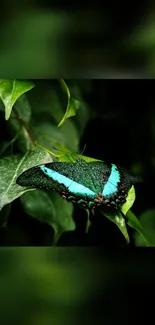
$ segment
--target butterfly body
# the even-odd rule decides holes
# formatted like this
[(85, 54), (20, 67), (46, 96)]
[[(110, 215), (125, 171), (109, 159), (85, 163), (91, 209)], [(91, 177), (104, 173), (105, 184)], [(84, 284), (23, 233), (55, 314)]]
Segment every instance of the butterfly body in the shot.
[(54, 162), (33, 167), (22, 173), (17, 179), (17, 184), (33, 188), (38, 188), (51, 189), (58, 192), (63, 197), (67, 200), (81, 205), (87, 208), (94, 208), (101, 205), (110, 206), (117, 208), (126, 202), (128, 190), (137, 182), (137, 178), (128, 174), (127, 172), (114, 164), (102, 162), (97, 162), (95, 161), (87, 163), (81, 158), (74, 163), (66, 162)]

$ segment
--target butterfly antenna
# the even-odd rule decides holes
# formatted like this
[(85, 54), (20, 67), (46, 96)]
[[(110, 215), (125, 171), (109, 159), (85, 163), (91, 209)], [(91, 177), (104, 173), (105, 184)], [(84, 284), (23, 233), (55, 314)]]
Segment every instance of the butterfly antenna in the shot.
[(86, 143), (83, 148), (81, 153), (80, 154), (80, 155), (84, 155), (83, 154), (86, 148)]

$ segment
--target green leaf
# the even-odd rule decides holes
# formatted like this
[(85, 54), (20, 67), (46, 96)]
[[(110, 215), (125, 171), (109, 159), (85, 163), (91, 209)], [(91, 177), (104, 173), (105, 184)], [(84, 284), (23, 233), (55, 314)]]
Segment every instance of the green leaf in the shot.
[(132, 206), (134, 202), (136, 197), (135, 195), (135, 191), (134, 186), (132, 186), (129, 191), (128, 194), (125, 204), (122, 205), (121, 210), (127, 217), (128, 220), (127, 223), (129, 226), (138, 231), (138, 232), (142, 237), (144, 240), (146, 246), (148, 246), (152, 245), (151, 240), (144, 229), (144, 228), (141, 224), (137, 217), (134, 215), (130, 209)]
[(134, 202), (136, 197), (135, 195), (135, 191), (134, 186), (132, 186), (128, 193), (127, 199), (125, 204), (121, 207), (121, 211), (126, 215), (128, 220), (127, 223), (129, 226), (138, 231), (144, 240), (146, 246), (150, 246), (151, 244), (150, 238), (149, 237), (144, 229), (145, 229), (141, 224), (137, 217), (134, 215), (130, 209), (132, 206)]
[(108, 208), (99, 208), (100, 213), (102, 214), (111, 221), (117, 225), (117, 226), (120, 230), (127, 241), (128, 243), (129, 241), (129, 237), (126, 226), (125, 220), (119, 211)]
[(66, 112), (64, 116), (60, 122), (58, 126), (59, 127), (64, 123), (66, 119), (75, 115), (78, 108), (79, 108), (80, 104), (80, 102), (76, 99), (70, 95), (70, 93), (69, 89), (63, 79), (61, 79), (60, 82), (64, 90), (66, 91), (68, 99), (67, 107)]
[[(142, 236), (143, 242), (147, 246), (154, 246), (155, 242), (152, 239), (149, 232), (147, 232), (138, 219), (131, 211), (130, 209), (134, 202), (135, 198), (135, 190), (133, 185), (129, 190), (128, 195), (125, 204), (122, 205), (121, 210), (123, 213), (127, 218), (127, 224), (134, 229)], [(128, 242), (129, 242), (129, 237), (127, 231), (125, 220), (119, 211), (115, 211), (112, 209), (100, 208), (100, 212), (104, 215), (110, 220), (116, 224)]]
[[(89, 229), (92, 225), (92, 221), (90, 219), (90, 210), (86, 209), (87, 217), (86, 223), (85, 232), (88, 233)], [(94, 211), (92, 211), (93, 213), (94, 216)]]
[(57, 88), (55, 85), (55, 81), (57, 86), (57, 81), (53, 80), (53, 82), (51, 81), (50, 83), (43, 81), (40, 80), (38, 84), (37, 82), (37, 87), (34, 88), (33, 91), (28, 93), (27, 95), (30, 101), (32, 108), (33, 113), (34, 121), (40, 121), (42, 122), (47, 120), (47, 122), (51, 122), (51, 120), (53, 124), (57, 126), (59, 122), (63, 115), (64, 110), (63, 107), (61, 100), (60, 95), (58, 92)]
[[(136, 216), (132, 213), (130, 209), (134, 202), (135, 198), (135, 193), (134, 186), (132, 186), (129, 191), (128, 194), (126, 201), (126, 203), (122, 205), (121, 210), (123, 213), (127, 218), (127, 224), (138, 232), (143, 239), (143, 244), (144, 242), (146, 246), (154, 246), (155, 241), (153, 241), (150, 235), (150, 233), (147, 233), (145, 229), (142, 225), (141, 223)], [(129, 238), (126, 227), (125, 220), (121, 214), (121, 213), (117, 211), (113, 211), (112, 209), (107, 209), (110, 211), (106, 212), (107, 210), (104, 208), (100, 209), (101, 213), (107, 217), (110, 220), (116, 224), (128, 242), (129, 242)]]
[(44, 150), (48, 152), (55, 157), (56, 157), (59, 162), (76, 162), (76, 159), (81, 158), (87, 162), (91, 162), (96, 161), (102, 162), (104, 161), (93, 158), (85, 156), (75, 153), (72, 152), (68, 150), (69, 149), (63, 146), (58, 144), (54, 144), (51, 151), (42, 146), (39, 145), (41, 144), (36, 144)]
[(135, 193), (135, 189), (133, 185), (129, 190), (128, 193), (128, 195), (126, 199), (126, 202), (122, 205), (121, 210), (122, 211), (125, 216), (127, 212), (130, 208), (131, 208), (134, 202), (136, 197)]
[(30, 150), (34, 147), (34, 145), (30, 136), (28, 132), (27, 131), (26, 127), (28, 127), (28, 123), (30, 122), (31, 116), (31, 107), (27, 97), (24, 93), (17, 100), (14, 106), (14, 109), (11, 116), (12, 117), (8, 122), (7, 124), (8, 128), (9, 133), (10, 131), (11, 136), (15, 137), (18, 132), (18, 138), (16, 142), (16, 144), (19, 150), (24, 153)]
[(61, 162), (76, 162), (76, 159), (81, 158), (86, 162), (88, 163), (91, 162), (95, 161), (102, 162), (104, 161), (93, 158), (85, 156), (71, 152), (66, 148), (61, 148), (61, 147), (58, 149), (59, 153), (58, 160)]
[(18, 134), (15, 138), (10, 141), (2, 141), (1, 143), (0, 150), (0, 154), (1, 158), (4, 156), (12, 154), (12, 150), (11, 145), (12, 145), (14, 141), (16, 141)]
[(100, 162), (104, 162), (104, 161), (94, 158), (92, 158), (87, 156), (81, 155), (83, 156), (79, 155), (79, 157), (80, 157), (84, 160), (89, 163), (90, 162), (94, 162), (92, 161), (96, 162), (94, 161), (98, 162), (96, 161)]
[(23, 171), (36, 165), (44, 163), (51, 162), (52, 160), (51, 156), (43, 151), (37, 148), (34, 148), (36, 149), (27, 152), (24, 156), (19, 154), (6, 157), (0, 159), (0, 176), (1, 174), (0, 181), (0, 210), (7, 204), (11, 202), (22, 195), (22, 194), (31, 189), (28, 189), (20, 186), (16, 184), (16, 179)]
[(13, 115), (14, 119), (18, 115), (20, 121), (22, 119), (25, 123), (29, 123), (31, 118), (32, 111), (30, 103), (26, 94), (24, 94), (20, 96), (17, 100), (14, 106), (15, 106), (15, 108), (16, 116), (15, 114)]
[[(85, 91), (81, 85), (81, 83), (79, 87), (80, 80), (76, 81), (71, 80), (67, 80), (68, 86), (72, 95), (72, 97), (78, 99), (80, 103), (80, 109), (78, 110), (78, 114), (75, 115), (74, 119), (74, 123), (76, 124), (78, 131), (79, 137), (81, 138), (85, 129), (86, 125), (91, 117), (91, 110), (87, 102), (86, 103), (83, 97), (83, 93), (85, 93)], [(87, 82), (87, 81), (90, 82), (90, 80), (83, 80), (83, 85), (85, 84), (86, 86)]]
[[(135, 225), (134, 229), (136, 229), (137, 227), (138, 232), (135, 233), (135, 245), (138, 246), (146, 246), (144, 245), (151, 246), (155, 247), (155, 210), (153, 209), (152, 209), (142, 213), (139, 218), (139, 223)], [(132, 222), (132, 224), (135, 220), (133, 213), (128, 216), (130, 218), (130, 222)], [(138, 229), (139, 227), (139, 230)]]
[(130, 209), (127, 213), (128, 222), (127, 222), (129, 226), (138, 231), (143, 238), (146, 246), (152, 246), (151, 240), (142, 226), (140, 222), (136, 217), (131, 211)]
[(42, 190), (38, 189), (35, 191), (26, 193), (20, 198), (23, 208), (27, 214), (35, 218), (40, 221), (48, 224), (52, 226), (55, 232), (55, 237), (54, 242), (56, 243), (63, 232), (75, 229), (75, 224), (72, 218), (73, 211), (73, 207), (72, 203), (69, 203), (57, 194), (51, 191), (46, 192)]
[(71, 151), (77, 152), (78, 150), (79, 141), (78, 134), (77, 130), (75, 126), (72, 122), (71, 120), (67, 120), (65, 124), (62, 125), (61, 129), (57, 129), (59, 128), (48, 121), (50, 120), (45, 121), (41, 121), (37, 122), (37, 120), (33, 122), (33, 127), (31, 127), (32, 134), (36, 141), (47, 148), (52, 150), (53, 146), (57, 147), (62, 148), (66, 147), (67, 148)]
[(35, 86), (33, 82), (32, 81), (18, 80), (13, 79), (15, 80), (0, 79), (0, 97), (2, 100), (4, 104), (5, 108), (5, 119), (8, 120), (11, 114), (12, 108), (17, 99), (24, 93), (31, 89)]
[(3, 208), (0, 212), (0, 227), (5, 227), (7, 224), (8, 218), (10, 214), (11, 210), (11, 204), (9, 204), (4, 207)]
[[(124, 236), (127, 241), (128, 243), (129, 241), (129, 236), (127, 231), (125, 219), (124, 218), (119, 211), (111, 209), (101, 208), (101, 213), (107, 217), (110, 220), (116, 224)], [(135, 200), (135, 190), (133, 185), (128, 192), (128, 195), (126, 199), (126, 202), (122, 205), (121, 210), (122, 211), (125, 216), (127, 212), (130, 209), (133, 204)]]

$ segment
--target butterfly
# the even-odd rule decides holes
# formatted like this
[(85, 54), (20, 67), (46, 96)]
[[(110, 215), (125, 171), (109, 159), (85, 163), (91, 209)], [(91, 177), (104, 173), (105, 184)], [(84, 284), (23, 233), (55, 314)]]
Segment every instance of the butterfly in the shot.
[(141, 181), (141, 178), (136, 176), (131, 175), (123, 168), (111, 163), (107, 163), (100, 161), (95, 161), (87, 162), (81, 158), (78, 158), (74, 163), (70, 162), (53, 162), (36, 166), (25, 171), (17, 177), (16, 183), (21, 186), (32, 188), (52, 189), (57, 192), (68, 201), (81, 205), (86, 208), (91, 209), (100, 206), (104, 206), (118, 208), (125, 202), (130, 188), (133, 185)]

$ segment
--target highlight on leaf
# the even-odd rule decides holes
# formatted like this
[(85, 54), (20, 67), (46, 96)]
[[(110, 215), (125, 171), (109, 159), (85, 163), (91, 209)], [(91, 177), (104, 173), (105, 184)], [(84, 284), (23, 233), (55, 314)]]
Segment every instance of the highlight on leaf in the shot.
[(0, 97), (5, 107), (5, 118), (7, 121), (10, 117), (13, 106), (18, 98), (23, 94), (34, 87), (35, 86), (34, 82), (26, 80), (18, 80), (14, 79), (10, 80), (6, 79), (0, 79)]
[(65, 82), (62, 78), (60, 81), (60, 83), (64, 91), (66, 92), (67, 96), (67, 108), (65, 114), (59, 124), (58, 127), (60, 127), (65, 121), (67, 119), (70, 117), (75, 116), (76, 114), (77, 109), (80, 107), (80, 102), (70, 94), (70, 91)]

